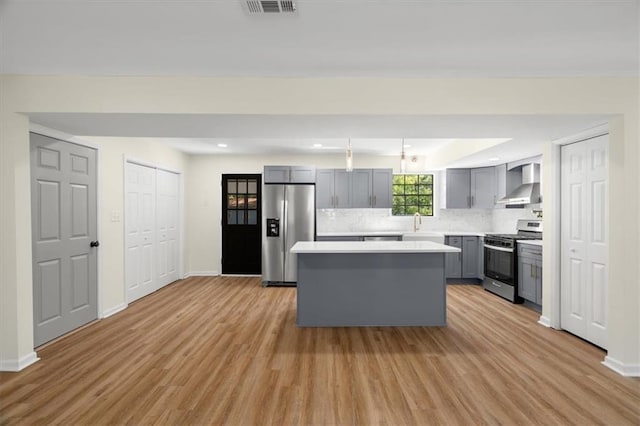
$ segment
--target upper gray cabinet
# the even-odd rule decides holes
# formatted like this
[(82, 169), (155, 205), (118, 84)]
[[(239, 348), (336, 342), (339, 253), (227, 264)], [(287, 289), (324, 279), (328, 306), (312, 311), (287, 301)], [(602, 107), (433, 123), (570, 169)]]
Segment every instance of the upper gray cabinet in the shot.
[(264, 183), (315, 183), (316, 175), (316, 169), (312, 166), (264, 166)]
[(316, 208), (390, 208), (392, 204), (392, 169), (355, 169), (351, 172), (341, 169), (318, 169), (316, 175)]
[(481, 208), (486, 209), (494, 207), (497, 196), (497, 177), (495, 167), (482, 167), (484, 168), (466, 169), (446, 169), (446, 208)]
[(316, 172), (316, 208), (344, 208), (351, 207), (351, 193), (350, 189), (351, 183), (351, 178), (350, 173), (340, 169), (318, 169)]
[(446, 208), (470, 208), (470, 169), (446, 169)]
[(470, 194), (471, 198), (470, 203), (470, 208), (477, 208), (488, 209), (493, 208), (497, 199), (497, 183), (495, 167), (486, 167), (482, 168), (470, 169)]
[(372, 169), (373, 176), (372, 191), (372, 207), (377, 208), (392, 208), (392, 199), (393, 195), (392, 191), (393, 173), (393, 169)]

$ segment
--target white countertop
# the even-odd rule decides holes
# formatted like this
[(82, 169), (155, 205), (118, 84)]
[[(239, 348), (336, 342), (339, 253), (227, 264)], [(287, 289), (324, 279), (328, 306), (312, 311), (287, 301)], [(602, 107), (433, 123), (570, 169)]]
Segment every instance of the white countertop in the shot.
[(519, 244), (525, 244), (542, 247), (543, 246), (542, 241), (543, 240), (517, 240), (515, 241)]
[[(403, 231), (353, 231), (331, 232), (321, 232), (317, 233), (317, 237), (329, 237), (374, 236), (399, 236), (412, 233), (411, 229)], [(481, 232), (459, 231), (451, 231), (429, 230), (426, 229), (422, 230), (418, 230), (417, 233), (439, 233), (446, 236), (476, 236), (483, 237), (487, 233)]]
[(331, 242), (306, 241), (302, 242), (298, 242), (290, 249), (291, 253), (456, 253), (462, 251), (457, 248), (429, 241), (361, 241)]

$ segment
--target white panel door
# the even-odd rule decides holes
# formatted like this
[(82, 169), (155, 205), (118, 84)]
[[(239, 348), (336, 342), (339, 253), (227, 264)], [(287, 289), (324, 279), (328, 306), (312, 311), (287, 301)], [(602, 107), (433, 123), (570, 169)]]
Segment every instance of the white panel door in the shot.
[(607, 135), (562, 147), (561, 152), (561, 285), (561, 327), (601, 347), (606, 348), (607, 342), (607, 292), (608, 194), (607, 187), (608, 139)]
[(157, 256), (158, 286), (161, 287), (178, 280), (178, 261), (179, 257), (178, 236), (178, 224), (179, 202), (178, 196), (179, 190), (179, 174), (157, 169), (157, 176)]
[(125, 279), (127, 302), (132, 302), (158, 289), (158, 282), (156, 277), (154, 249), (156, 237), (156, 222), (155, 217), (156, 195), (156, 169), (131, 163), (126, 163), (125, 184)]

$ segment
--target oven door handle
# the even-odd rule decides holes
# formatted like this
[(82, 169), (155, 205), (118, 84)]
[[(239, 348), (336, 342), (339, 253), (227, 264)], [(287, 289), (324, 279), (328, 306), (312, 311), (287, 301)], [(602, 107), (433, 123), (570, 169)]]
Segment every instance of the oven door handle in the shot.
[(486, 244), (484, 244), (484, 248), (505, 252), (513, 253), (515, 249), (511, 248), (506, 248), (488, 245)]

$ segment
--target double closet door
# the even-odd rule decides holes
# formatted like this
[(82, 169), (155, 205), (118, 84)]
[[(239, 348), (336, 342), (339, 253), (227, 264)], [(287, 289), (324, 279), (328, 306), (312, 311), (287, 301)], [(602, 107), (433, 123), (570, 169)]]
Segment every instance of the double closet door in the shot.
[(134, 163), (126, 162), (125, 176), (125, 279), (127, 302), (131, 302), (147, 295), (178, 279), (179, 271), (179, 175), (168, 171)]

